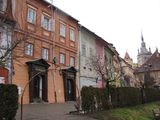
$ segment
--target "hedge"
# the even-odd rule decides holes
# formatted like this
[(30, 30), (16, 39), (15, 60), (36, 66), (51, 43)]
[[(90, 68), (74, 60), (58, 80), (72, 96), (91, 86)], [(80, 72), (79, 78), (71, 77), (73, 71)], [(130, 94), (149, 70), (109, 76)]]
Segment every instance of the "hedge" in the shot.
[[(104, 88), (105, 89), (99, 88), (87, 87), (83, 87), (81, 91), (82, 109), (83, 110), (86, 112), (91, 112), (99, 110), (103, 110), (117, 107), (121, 107), (132, 106), (140, 104), (147, 102), (157, 101), (160, 100), (160, 91), (159, 89), (149, 88), (142, 88), (144, 89), (129, 87), (111, 88), (109, 89), (110, 97), (108, 97), (108, 89)], [(110, 98), (112, 99), (109, 99)]]
[(4, 120), (2, 119), (9, 120), (14, 120), (14, 118), (15, 118), (18, 107), (18, 90), (16, 85), (10, 84), (4, 85), (6, 84), (0, 84), (0, 120)]
[(117, 105), (115, 106), (119, 107), (132, 106), (136, 105), (141, 104), (141, 93), (139, 88), (125, 87), (121, 87), (123, 88), (116, 88), (117, 90), (115, 94), (117, 94)]
[(145, 102), (151, 102), (160, 100), (160, 90), (153, 88), (146, 88), (144, 89), (145, 97)]

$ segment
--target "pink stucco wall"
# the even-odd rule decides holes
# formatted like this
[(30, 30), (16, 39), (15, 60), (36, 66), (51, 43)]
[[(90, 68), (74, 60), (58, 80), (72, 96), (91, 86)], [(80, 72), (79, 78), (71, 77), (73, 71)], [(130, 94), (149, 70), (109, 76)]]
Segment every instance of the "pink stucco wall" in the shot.
[[(104, 61), (104, 45), (105, 45), (103, 40), (101, 39), (97, 39), (96, 42), (96, 53), (98, 57), (102, 60), (102, 64)], [(100, 88), (105, 87), (104, 81), (102, 81), (101, 77), (98, 78), (97, 87)]]

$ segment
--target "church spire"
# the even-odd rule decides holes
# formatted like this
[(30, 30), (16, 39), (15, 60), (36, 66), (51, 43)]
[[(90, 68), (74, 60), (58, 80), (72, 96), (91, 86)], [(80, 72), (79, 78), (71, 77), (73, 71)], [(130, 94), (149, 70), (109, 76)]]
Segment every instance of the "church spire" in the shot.
[(141, 33), (141, 41), (142, 39), (141, 46), (141, 54), (145, 54), (149, 52), (148, 51), (146, 47), (146, 45), (144, 41), (144, 38), (142, 32)]
[(137, 61), (138, 59), (138, 64), (141, 65), (146, 62), (147, 59), (152, 55), (150, 47), (149, 50), (146, 48), (146, 43), (144, 42), (144, 38), (141, 30), (141, 47), (139, 51), (138, 50), (138, 54)]
[(141, 30), (141, 39), (143, 43), (144, 41), (143, 35)]

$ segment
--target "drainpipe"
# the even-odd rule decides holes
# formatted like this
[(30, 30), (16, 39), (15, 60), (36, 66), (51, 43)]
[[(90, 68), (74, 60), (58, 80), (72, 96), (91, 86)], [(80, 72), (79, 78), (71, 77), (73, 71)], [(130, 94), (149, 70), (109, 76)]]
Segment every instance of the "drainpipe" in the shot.
[(55, 28), (56, 30), (55, 26), (56, 24), (55, 22), (53, 27), (53, 24), (55, 16), (54, 13), (55, 15), (56, 8), (53, 13), (53, 0), (51, 0), (51, 3), (48, 7), (52, 8), (51, 9), (51, 21), (52, 19), (51, 23), (52, 22), (51, 26), (52, 24), (51, 28), (52, 32), (51, 32), (52, 46), (52, 58), (51, 56), (52, 60), (51, 63), (53, 64), (51, 65), (53, 70), (54, 71), (51, 71), (53, 83), (53, 92), (55, 100), (55, 103), (57, 103), (57, 96), (55, 82), (55, 77), (56, 63), (56, 58), (54, 54), (55, 54), (54, 49), (55, 51), (55, 40), (56, 36), (55, 38), (56, 33)]
[(79, 83), (78, 87), (79, 87), (78, 92), (78, 94), (79, 92), (77, 101), (78, 111), (82, 110), (81, 109), (81, 79), (79, 78), (81, 78), (80, 74), (81, 76), (80, 72), (81, 74), (81, 69), (80, 68), (81, 64), (80, 60), (81, 56), (81, 25), (79, 25), (78, 30), (78, 68), (79, 70), (78, 75), (79, 73), (78, 80), (78, 85)]
[(78, 67), (79, 71), (79, 77), (78, 75), (79, 79), (79, 90), (81, 90), (81, 81), (80, 76), (81, 68), (80, 70), (81, 62), (80, 63), (81, 55), (81, 25), (79, 25), (78, 32), (78, 65), (79, 69)]

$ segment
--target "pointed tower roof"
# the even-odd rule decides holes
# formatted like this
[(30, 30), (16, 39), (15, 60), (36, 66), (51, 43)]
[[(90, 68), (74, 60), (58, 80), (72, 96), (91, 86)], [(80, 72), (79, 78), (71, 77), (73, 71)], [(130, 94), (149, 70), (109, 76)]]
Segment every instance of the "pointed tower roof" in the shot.
[(133, 65), (133, 61), (131, 57), (129, 55), (127, 51), (126, 51), (124, 59), (128, 64)]
[(151, 50), (148, 51), (147, 47), (146, 49), (146, 43), (144, 42), (144, 38), (142, 32), (141, 33), (141, 47), (139, 52), (138, 55), (144, 55), (149, 54), (150, 55), (151, 54)]
[(142, 43), (144, 40), (143, 35), (141, 30), (141, 37)]
[(127, 51), (126, 51), (124, 59), (131, 59)]

